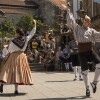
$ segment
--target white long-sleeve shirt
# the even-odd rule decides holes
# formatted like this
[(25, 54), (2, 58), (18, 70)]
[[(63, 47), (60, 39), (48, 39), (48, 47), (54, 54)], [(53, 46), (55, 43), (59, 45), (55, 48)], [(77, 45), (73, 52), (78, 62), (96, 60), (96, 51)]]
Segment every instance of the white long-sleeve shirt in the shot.
[(24, 47), (21, 49), (12, 42), (10, 44), (8, 49), (10, 53), (17, 51), (25, 51), (29, 40), (32, 38), (36, 31), (36, 26), (34, 27), (33, 28), (29, 35), (27, 36), (26, 37), (26, 41)]
[(74, 18), (72, 12), (71, 14), (70, 10), (68, 10), (66, 20), (67, 18), (67, 23), (68, 27), (72, 29), (74, 33), (74, 36), (76, 40), (79, 44), (80, 41), (81, 43), (90, 42), (95, 43), (96, 42), (100, 42), (100, 32), (97, 32), (95, 29), (88, 27), (88, 29), (86, 29), (83, 27), (77, 24)]

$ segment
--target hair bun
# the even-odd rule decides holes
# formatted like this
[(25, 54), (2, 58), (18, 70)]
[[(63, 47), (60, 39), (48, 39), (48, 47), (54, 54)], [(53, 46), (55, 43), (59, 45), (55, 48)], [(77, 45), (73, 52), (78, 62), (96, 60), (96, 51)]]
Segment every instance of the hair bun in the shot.
[(17, 32), (20, 36), (24, 36), (25, 35), (23, 29), (22, 28), (18, 28), (17, 30), (16, 28), (16, 34)]

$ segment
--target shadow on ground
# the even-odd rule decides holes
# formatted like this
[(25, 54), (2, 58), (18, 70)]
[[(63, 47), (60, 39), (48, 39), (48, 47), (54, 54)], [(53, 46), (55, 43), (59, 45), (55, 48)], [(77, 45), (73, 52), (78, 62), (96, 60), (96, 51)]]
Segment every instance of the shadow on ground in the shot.
[(73, 80), (64, 80), (62, 81), (45, 81), (48, 82), (73, 82)]
[[(32, 100), (78, 100), (87, 99), (87, 97), (85, 96), (75, 96), (77, 97), (73, 97), (63, 98), (48, 98), (36, 99), (29, 99)], [(89, 98), (90, 98), (90, 97), (89, 96)]]
[(19, 96), (26, 95), (26, 93), (20, 93), (17, 95), (16, 95), (13, 93), (2, 93), (1, 95), (0, 93), (0, 97), (6, 97)]

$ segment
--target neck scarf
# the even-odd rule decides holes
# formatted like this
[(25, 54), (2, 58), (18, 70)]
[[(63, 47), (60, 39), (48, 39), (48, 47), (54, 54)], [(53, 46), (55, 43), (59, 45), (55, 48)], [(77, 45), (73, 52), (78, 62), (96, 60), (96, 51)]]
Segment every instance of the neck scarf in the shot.
[(26, 40), (25, 36), (19, 36), (21, 37), (14, 38), (12, 41), (13, 43), (21, 49), (24, 47)]

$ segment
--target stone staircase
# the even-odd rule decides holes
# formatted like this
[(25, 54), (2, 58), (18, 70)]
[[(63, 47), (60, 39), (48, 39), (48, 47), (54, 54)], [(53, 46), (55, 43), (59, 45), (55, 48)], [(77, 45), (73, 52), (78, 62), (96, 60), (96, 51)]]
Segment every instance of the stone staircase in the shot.
[(45, 71), (45, 68), (44, 70), (43, 64), (41, 64), (33, 62), (34, 63), (29, 63), (31, 71), (37, 71), (38, 72)]

